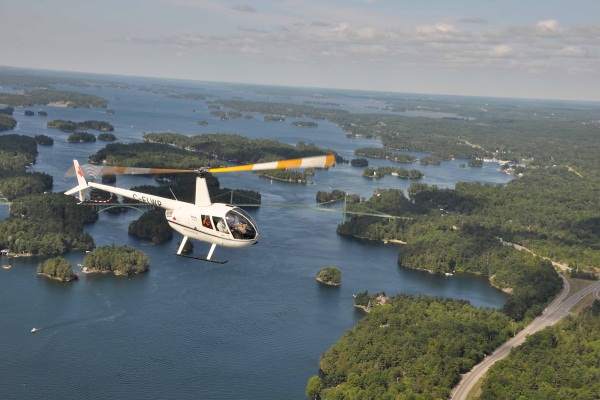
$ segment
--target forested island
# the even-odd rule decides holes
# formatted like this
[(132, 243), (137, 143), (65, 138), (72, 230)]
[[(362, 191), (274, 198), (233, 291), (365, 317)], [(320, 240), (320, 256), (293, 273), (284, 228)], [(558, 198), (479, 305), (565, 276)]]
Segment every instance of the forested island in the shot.
[(110, 133), (100, 133), (97, 138), (98, 140), (107, 141), (111, 142), (117, 140), (117, 138), (114, 134)]
[(398, 153), (394, 153), (388, 149), (378, 148), (359, 148), (354, 151), (355, 155), (360, 156), (375, 158), (388, 159), (395, 162), (402, 163), (411, 163), (417, 160), (417, 158), (413, 156), (406, 154)]
[(126, 246), (105, 246), (97, 248), (87, 255), (84, 260), (84, 272), (88, 273), (93, 272), (111, 272), (117, 275), (126, 275), (137, 274), (148, 271), (150, 264), (148, 256), (142, 251)]
[(316, 198), (316, 202), (319, 203), (329, 203), (336, 202), (342, 200), (346, 197), (346, 193), (345, 192), (341, 190), (336, 189), (330, 192), (322, 191), (317, 192)]
[(100, 164), (104, 162), (111, 165), (116, 165), (137, 167), (173, 168), (184, 169), (194, 169), (202, 166), (217, 167), (227, 165), (224, 163), (216, 161), (200, 154), (196, 154), (164, 144), (154, 143), (132, 143), (128, 144), (116, 143), (110, 143), (90, 157), (90, 162), (94, 164)]
[(332, 150), (319, 148), (313, 144), (301, 142), (294, 146), (279, 141), (259, 139), (254, 140), (243, 136), (231, 134), (206, 134), (194, 136), (172, 133), (150, 133), (143, 136), (145, 142), (166, 144), (199, 153), (212, 159), (214, 158), (242, 164), (247, 164), (305, 157), (329, 154), (335, 154)]
[(355, 158), (350, 161), (350, 164), (354, 167), (367, 167), (369, 164), (368, 160), (364, 158)]
[(397, 168), (385, 166), (376, 168), (367, 168), (363, 170), (362, 176), (367, 178), (378, 179), (390, 174), (393, 176), (404, 179), (419, 179), (424, 176), (421, 171), (415, 169), (409, 170), (402, 168)]
[(54, 144), (54, 140), (50, 137), (46, 135), (36, 135), (35, 134), (34, 139), (38, 145), (50, 146)]
[(97, 137), (93, 134), (85, 132), (76, 132), (71, 134), (67, 137), (67, 142), (72, 143), (84, 143), (95, 142)]
[(293, 170), (266, 170), (257, 172), (257, 175), (263, 177), (283, 182), (295, 183), (302, 184), (308, 184), (307, 173)]
[[(239, 112), (235, 111), (230, 111), (228, 112), (221, 110), (216, 109), (216, 110), (211, 111), (210, 115), (218, 118), (222, 121), (225, 121), (235, 119), (242, 118), (243, 115)], [(203, 124), (198, 124), (201, 125), (205, 125)], [(207, 122), (206, 125), (208, 124)]]
[(79, 277), (73, 270), (72, 266), (69, 261), (61, 257), (55, 257), (47, 260), (39, 264), (37, 270), (38, 274), (44, 275), (44, 276), (61, 281), (66, 282), (78, 279)]
[(319, 282), (329, 286), (340, 286), (342, 281), (341, 271), (337, 268), (333, 266), (330, 266), (323, 269), (318, 272), (316, 280)]
[(23, 94), (16, 94), (0, 92), (0, 104), (3, 104), (15, 107), (29, 107), (35, 105), (46, 105), (63, 106), (73, 108), (81, 107), (82, 108), (103, 108), (107, 107), (107, 101), (99, 96), (92, 95), (69, 91), (64, 91), (52, 89), (35, 89), (33, 90), (25, 90)]
[(291, 123), (292, 126), (308, 128), (317, 128), (318, 126), (318, 124), (314, 122), (310, 121), (295, 121)]
[(47, 123), (48, 128), (56, 129), (60, 130), (64, 132), (77, 132), (77, 131), (90, 129), (107, 132), (110, 131), (114, 131), (114, 127), (109, 123), (105, 121), (88, 120), (81, 122), (76, 122), (68, 120), (54, 120)]

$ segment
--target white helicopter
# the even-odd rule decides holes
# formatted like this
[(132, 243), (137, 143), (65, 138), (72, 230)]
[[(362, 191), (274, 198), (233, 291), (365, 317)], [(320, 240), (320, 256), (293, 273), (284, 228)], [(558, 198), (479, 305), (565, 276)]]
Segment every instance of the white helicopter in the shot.
[[(334, 165), (335, 159), (334, 155), (319, 156), (229, 167), (215, 168), (204, 168), (196, 170), (105, 166), (101, 171), (119, 174), (152, 174), (196, 172), (196, 181), (195, 204), (101, 184), (86, 180), (84, 173), (77, 160), (74, 160), (74, 166), (79, 186), (65, 192), (66, 195), (78, 194), (80, 202), (84, 201), (85, 194), (90, 187), (99, 189), (158, 207), (165, 209), (165, 216), (171, 228), (183, 235), (183, 239), (175, 255), (223, 264), (228, 261), (217, 261), (211, 259), (216, 246), (221, 246), (235, 248), (241, 248), (256, 244), (259, 239), (259, 232), (256, 222), (241, 208), (231, 205), (211, 202), (205, 178), (205, 173), (215, 173), (300, 168), (326, 168)], [(210, 243), (211, 247), (206, 258), (193, 257), (181, 254), (189, 237), (200, 241)]]

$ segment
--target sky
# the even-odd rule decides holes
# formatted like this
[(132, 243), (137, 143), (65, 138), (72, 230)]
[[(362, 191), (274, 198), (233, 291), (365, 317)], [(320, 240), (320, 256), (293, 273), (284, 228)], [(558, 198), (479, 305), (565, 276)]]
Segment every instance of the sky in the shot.
[(289, 86), (384, 91), (412, 93), (600, 101), (600, 0), (252, 0), (0, 0), (0, 66), (206, 81), (251, 83)]

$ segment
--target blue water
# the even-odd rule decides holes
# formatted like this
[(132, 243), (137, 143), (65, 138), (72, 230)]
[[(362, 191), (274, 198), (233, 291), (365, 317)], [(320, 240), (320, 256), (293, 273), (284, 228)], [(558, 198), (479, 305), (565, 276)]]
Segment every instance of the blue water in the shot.
[[(352, 294), (367, 290), (373, 292), (425, 294), (466, 299), (476, 306), (500, 307), (507, 297), (482, 278), (466, 275), (444, 277), (397, 267), (398, 245), (367, 242), (338, 236), (335, 232), (343, 214), (299, 208), (264, 207), (249, 210), (261, 230), (261, 243), (244, 250), (217, 249), (213, 258), (230, 260), (223, 266), (172, 256), (180, 236), (168, 243), (152, 246), (127, 234), (127, 225), (141, 214), (133, 211), (117, 216), (102, 213), (99, 221), (86, 228), (98, 245), (125, 244), (147, 252), (151, 261), (150, 272), (136, 277), (81, 274), (81, 280), (66, 284), (36, 276), (36, 265), (43, 260), (35, 258), (0, 259), (14, 268), (0, 271), (0, 398), (14, 399), (47, 398), (128, 399), (166, 398), (239, 399), (303, 399), (307, 379), (318, 372), (318, 357), (363, 316), (352, 305)], [(55, 119), (85, 120), (96, 119), (112, 122), (120, 142), (140, 142), (143, 132), (173, 132), (191, 134), (225, 132), (257, 138), (275, 139), (294, 144), (301, 140), (336, 150), (348, 159), (356, 147), (379, 146), (377, 140), (347, 139), (339, 127), (321, 120), (317, 129), (301, 129), (285, 123), (264, 122), (259, 114), (252, 120), (220, 121), (210, 116), (206, 102), (174, 99), (132, 87), (125, 89), (98, 87), (83, 89), (111, 100), (108, 108), (116, 111), (113, 116), (99, 109), (72, 109), (44, 106), (34, 108), (47, 110), (48, 117), (25, 117), (19, 108), (15, 113), (18, 123), (15, 133), (33, 136), (42, 133), (55, 138), (54, 147), (39, 147), (38, 162), (32, 169), (47, 172), (55, 176), (55, 192), (75, 186), (74, 178), (63, 178), (74, 157), (84, 162), (106, 143), (68, 144), (64, 133), (46, 128), (46, 122)], [(219, 176), (222, 187), (259, 190), (265, 204), (313, 206), (318, 190), (340, 189), (369, 198), (375, 189), (393, 187), (405, 190), (411, 182), (389, 176), (377, 181), (360, 177), (361, 169), (339, 164), (328, 171), (317, 171), (312, 185), (298, 186), (275, 182), (248, 173)], [(512, 178), (500, 172), (496, 164), (485, 164), (483, 168), (460, 168), (458, 159), (438, 166), (409, 166), (425, 172), (423, 182), (451, 188), (458, 181), (505, 183)], [(223, 98), (265, 99), (264, 94), (211, 84), (197, 84), (197, 92)], [(341, 288), (326, 288), (314, 281), (317, 271), (332, 264), (342, 270), (343, 282)], [(125, 187), (154, 182), (151, 178), (119, 177), (118, 184)], [(66, 254), (74, 266), (83, 262), (84, 253)], [(195, 255), (204, 256), (209, 247), (195, 242)], [(200, 118), (210, 120), (206, 128), (195, 125)], [(388, 165), (385, 160), (371, 160), (372, 165)], [(6, 217), (6, 206), (0, 206), (0, 218)], [(42, 329), (34, 335), (29, 332), (34, 326)], [(144, 79), (145, 85), (162, 83)]]

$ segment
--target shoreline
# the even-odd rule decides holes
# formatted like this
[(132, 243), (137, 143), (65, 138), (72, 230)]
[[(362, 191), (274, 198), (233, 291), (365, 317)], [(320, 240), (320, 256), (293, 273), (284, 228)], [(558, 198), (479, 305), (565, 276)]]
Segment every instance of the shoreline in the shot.
[(340, 287), (341, 285), (341, 283), (339, 283), (327, 282), (318, 277), (317, 276), (316, 280), (321, 283), (328, 286), (336, 287)]
[(49, 279), (56, 280), (60, 282), (69, 282), (80, 279), (78, 274), (76, 274), (70, 279), (67, 279), (65, 280), (59, 277), (51, 276), (47, 274), (39, 272), (36, 274), (39, 275), (49, 278)]

